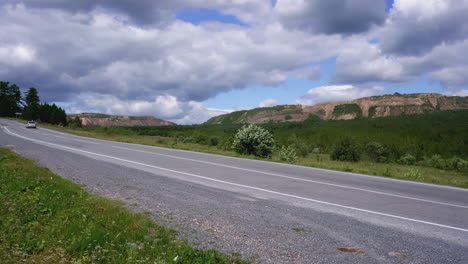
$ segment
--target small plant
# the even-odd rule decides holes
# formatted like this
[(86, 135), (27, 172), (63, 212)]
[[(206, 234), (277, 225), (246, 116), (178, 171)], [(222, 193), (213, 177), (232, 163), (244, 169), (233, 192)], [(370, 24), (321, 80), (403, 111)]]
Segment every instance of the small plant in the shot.
[(356, 162), (360, 160), (360, 153), (358, 148), (349, 138), (345, 138), (341, 140), (340, 140), (333, 151), (330, 157), (334, 160), (345, 161), (349, 161)]
[(422, 176), (420, 171), (416, 169), (412, 169), (410, 170), (404, 174), (404, 177), (410, 179), (417, 180), (421, 179)]
[(388, 149), (381, 144), (377, 142), (371, 142), (366, 145), (366, 152), (369, 157), (373, 162), (382, 163), (387, 162), (389, 158), (390, 153), (389, 153)]
[(383, 173), (382, 175), (386, 177), (392, 177), (393, 175), (388, 167), (387, 167)]
[(412, 165), (416, 162), (416, 158), (413, 155), (409, 154), (405, 154), (404, 156), (400, 157), (399, 161), (398, 162), (405, 165)]
[(240, 154), (253, 155), (261, 157), (268, 157), (271, 155), (274, 145), (274, 141), (272, 136), (270, 132), (259, 126), (254, 124), (246, 125), (239, 129), (234, 138), (233, 144), (233, 148)]
[(287, 146), (289, 147), (282, 146), (279, 152), (280, 160), (289, 162), (293, 162), (297, 161), (297, 157), (298, 158), (295, 150), (292, 146), (292, 145)]

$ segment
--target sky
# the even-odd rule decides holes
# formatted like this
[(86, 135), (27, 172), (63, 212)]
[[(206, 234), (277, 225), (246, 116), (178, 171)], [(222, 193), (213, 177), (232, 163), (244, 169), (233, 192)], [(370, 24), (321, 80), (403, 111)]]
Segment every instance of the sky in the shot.
[(17, 84), (25, 91), (30, 87), (38, 88), (41, 100), (60, 105), (69, 113), (93, 112), (127, 115), (149, 115), (182, 124), (202, 123), (211, 117), (237, 110), (273, 106), (279, 104), (314, 104), (322, 102), (349, 100), (368, 96), (396, 93), (437, 93), (468, 97), (468, 0), (178, 0), (62, 0), (2, 0), (0, 4), (0, 80)]

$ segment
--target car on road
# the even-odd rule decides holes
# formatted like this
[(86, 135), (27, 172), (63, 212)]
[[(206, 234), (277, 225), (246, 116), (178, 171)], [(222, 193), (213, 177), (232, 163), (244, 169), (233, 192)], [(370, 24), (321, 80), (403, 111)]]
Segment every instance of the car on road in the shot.
[(25, 127), (30, 128), (38, 128), (36, 126), (36, 122), (34, 121), (28, 121), (27, 124), (27, 126)]

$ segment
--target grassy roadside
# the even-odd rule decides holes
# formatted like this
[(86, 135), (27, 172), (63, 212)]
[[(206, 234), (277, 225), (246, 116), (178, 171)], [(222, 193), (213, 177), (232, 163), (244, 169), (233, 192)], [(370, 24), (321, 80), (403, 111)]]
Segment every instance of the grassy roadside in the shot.
[(8, 150), (0, 148), (0, 263), (72, 263), (76, 264), (95, 263), (249, 263), (234, 257), (223, 255), (215, 250), (203, 251), (191, 248), (186, 242), (175, 240), (174, 231), (157, 225), (141, 214), (134, 214), (121, 207), (119, 203), (86, 193), (81, 187), (52, 173), (48, 169), (40, 167)]
[[(326, 154), (314, 154), (310, 153), (306, 157), (298, 159), (294, 164), (305, 166), (364, 174), (394, 178), (422, 182), (468, 188), (468, 173), (466, 171), (451, 171), (438, 169), (429, 167), (404, 165), (393, 163), (374, 163), (369, 160), (362, 160), (358, 162), (350, 162), (334, 161)], [(120, 133), (114, 133), (111, 129), (108, 133), (97, 131), (92, 131), (81, 129), (73, 129), (44, 124), (40, 126), (81, 136), (130, 143), (171, 148), (229, 156), (238, 157), (261, 160), (266, 160), (257, 157), (241, 155), (233, 151), (223, 150), (213, 146), (184, 142), (176, 139), (146, 136), (140, 135), (126, 135), (117, 130)], [(277, 154), (275, 154), (266, 161), (282, 162)]]

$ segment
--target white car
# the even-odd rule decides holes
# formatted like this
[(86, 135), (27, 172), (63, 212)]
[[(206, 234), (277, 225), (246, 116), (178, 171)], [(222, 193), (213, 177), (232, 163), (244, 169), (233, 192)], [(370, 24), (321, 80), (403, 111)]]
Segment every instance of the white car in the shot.
[(36, 122), (32, 121), (28, 121), (27, 124), (27, 126), (25, 127), (30, 128), (36, 128)]

